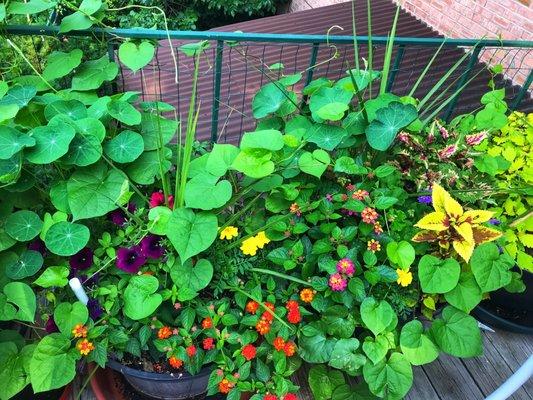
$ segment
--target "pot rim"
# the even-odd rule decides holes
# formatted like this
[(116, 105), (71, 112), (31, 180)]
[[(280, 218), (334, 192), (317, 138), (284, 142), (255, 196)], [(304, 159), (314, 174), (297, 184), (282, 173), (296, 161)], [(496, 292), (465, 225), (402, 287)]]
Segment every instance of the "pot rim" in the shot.
[(109, 359), (105, 366), (121, 373), (137, 378), (155, 381), (177, 381), (190, 380), (204, 377), (210, 374), (214, 366), (210, 365), (203, 367), (198, 374), (192, 375), (185, 371), (174, 374), (162, 374), (153, 372), (143, 371), (129, 367), (113, 359)]

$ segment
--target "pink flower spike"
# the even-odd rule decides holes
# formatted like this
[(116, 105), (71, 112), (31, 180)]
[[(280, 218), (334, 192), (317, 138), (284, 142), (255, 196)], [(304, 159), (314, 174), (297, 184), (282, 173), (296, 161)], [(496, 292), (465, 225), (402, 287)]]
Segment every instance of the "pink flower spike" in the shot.
[(354, 264), (352, 260), (348, 258), (344, 258), (340, 260), (339, 260), (336, 266), (337, 270), (339, 273), (343, 273), (349, 277), (353, 276), (355, 272), (355, 268)]
[(347, 280), (343, 278), (341, 274), (337, 273), (332, 275), (331, 275), (329, 279), (329, 285), (332, 290), (340, 292), (345, 290), (347, 286)]

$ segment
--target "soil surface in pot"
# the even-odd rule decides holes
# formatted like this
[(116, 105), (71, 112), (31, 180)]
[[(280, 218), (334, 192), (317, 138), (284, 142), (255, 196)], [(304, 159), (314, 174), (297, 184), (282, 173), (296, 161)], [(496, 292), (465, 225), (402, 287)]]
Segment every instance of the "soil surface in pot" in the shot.
[(119, 361), (117, 360), (119, 363), (130, 368), (146, 372), (162, 374), (174, 374), (183, 372), (187, 372), (182, 368), (179, 369), (175, 369), (170, 366), (167, 361), (153, 362), (148, 355), (143, 355), (142, 358), (134, 357), (129, 354), (125, 354), (123, 359)]

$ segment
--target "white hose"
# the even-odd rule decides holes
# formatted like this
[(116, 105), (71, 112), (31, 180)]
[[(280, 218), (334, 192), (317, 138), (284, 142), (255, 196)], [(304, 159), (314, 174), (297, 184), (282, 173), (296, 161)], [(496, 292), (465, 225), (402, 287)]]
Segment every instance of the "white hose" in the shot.
[(530, 356), (526, 362), (506, 381), (496, 390), (490, 395), (485, 400), (504, 400), (508, 398), (526, 382), (533, 374), (533, 356)]

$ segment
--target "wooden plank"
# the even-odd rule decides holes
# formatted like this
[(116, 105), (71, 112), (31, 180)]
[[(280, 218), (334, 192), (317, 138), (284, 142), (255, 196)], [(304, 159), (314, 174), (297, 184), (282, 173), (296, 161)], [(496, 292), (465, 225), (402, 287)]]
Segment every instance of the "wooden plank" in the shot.
[(412, 387), (408, 394), (406, 395), (405, 400), (440, 400), (441, 398), (435, 390), (432, 385), (424, 371), (422, 367), (413, 367), (414, 382)]
[(312, 394), (308, 385), (308, 372), (311, 367), (308, 363), (303, 363), (301, 368), (299, 369), (295, 375), (293, 375), (291, 380), (297, 385), (300, 386), (300, 390), (298, 392), (298, 398), (302, 400), (313, 400)]

